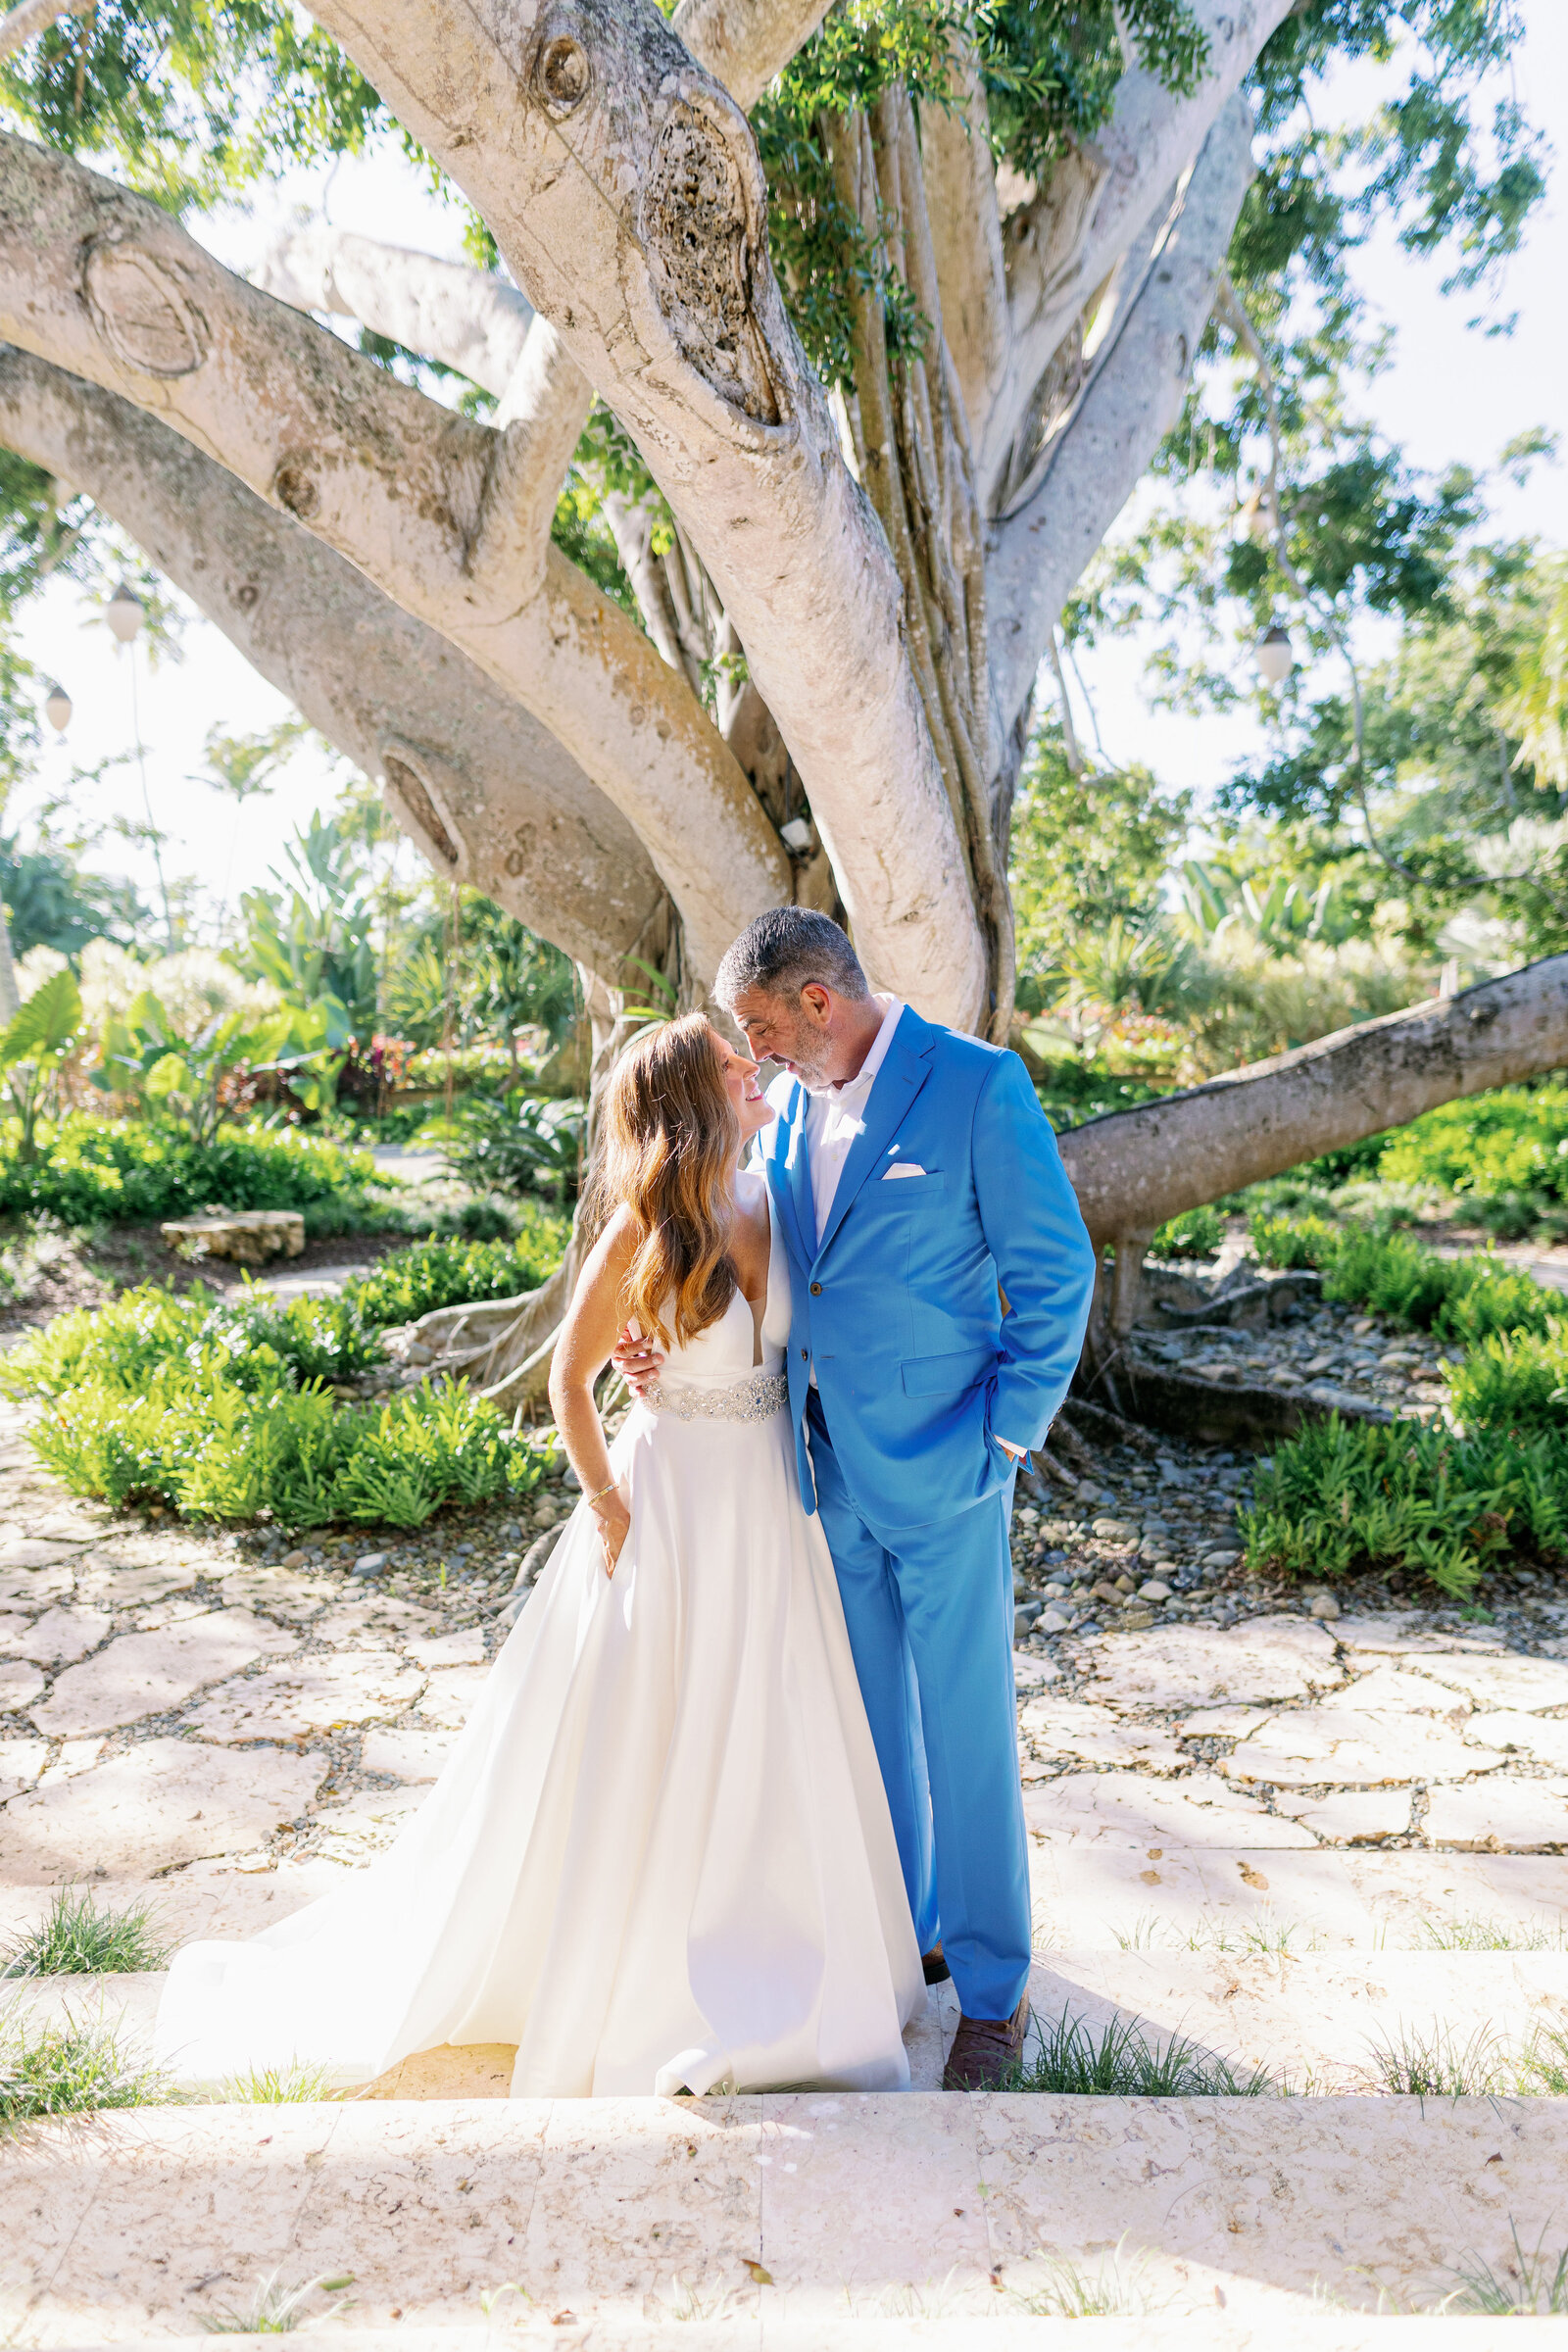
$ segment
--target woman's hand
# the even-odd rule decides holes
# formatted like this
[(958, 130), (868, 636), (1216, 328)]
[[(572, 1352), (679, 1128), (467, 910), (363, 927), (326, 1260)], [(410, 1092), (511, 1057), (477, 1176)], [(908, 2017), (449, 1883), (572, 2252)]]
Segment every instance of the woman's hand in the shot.
[(630, 1527), (630, 1513), (616, 1487), (590, 1505), (598, 1524), (602, 1562), (607, 1578), (612, 1578)]

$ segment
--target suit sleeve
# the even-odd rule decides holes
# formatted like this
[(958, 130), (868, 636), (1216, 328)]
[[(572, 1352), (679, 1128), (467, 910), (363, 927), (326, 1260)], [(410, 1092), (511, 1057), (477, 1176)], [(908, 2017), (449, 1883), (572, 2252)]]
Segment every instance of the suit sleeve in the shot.
[(1066, 1393), (1079, 1358), (1093, 1296), (1096, 1255), (1050, 1127), (1022, 1063), (1014, 1054), (999, 1054), (979, 1093), (973, 1134), (973, 1176), (980, 1218), (1007, 1306), (1001, 1325), (999, 1368), (991, 1420), (993, 1434), (1023, 1449), (1041, 1445)]

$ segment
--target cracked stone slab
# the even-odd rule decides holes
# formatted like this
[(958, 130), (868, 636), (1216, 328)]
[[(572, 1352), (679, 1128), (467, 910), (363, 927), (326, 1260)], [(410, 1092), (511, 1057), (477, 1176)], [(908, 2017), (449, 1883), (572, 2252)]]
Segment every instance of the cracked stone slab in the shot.
[(1498, 1709), (1544, 1710), (1568, 1706), (1568, 1662), (1513, 1655), (1481, 1657), (1442, 1652), (1422, 1659), (1419, 1672), (1464, 1692), (1477, 1704)]
[(243, 1610), (216, 1610), (159, 1631), (122, 1635), (94, 1656), (59, 1675), (47, 1701), (30, 1709), (36, 1728), (52, 1735), (79, 1735), (116, 1729), (178, 1706), (207, 1685), (226, 1677), (263, 1656), (293, 1649), (295, 1638)]
[(162, 1564), (124, 1564), (96, 1555), (80, 1565), (76, 1582), (77, 1599), (119, 1610), (160, 1601), (172, 1594), (188, 1591), (205, 1572), (199, 1562), (173, 1567)]
[(1019, 1713), (1019, 1738), (1034, 1754), (1023, 1761), (1022, 1776), (1025, 1783), (1043, 1777), (1047, 1767), (1040, 1759), (1071, 1756), (1096, 1764), (1124, 1765), (1151, 1772), (1175, 1772), (1189, 1760), (1173, 1736), (1159, 1727), (1138, 1727), (1123, 1722), (1110, 1708), (1086, 1702), (1034, 1700), (1025, 1702)]
[(337, 1588), (324, 1580), (309, 1580), (290, 1572), (251, 1566), (232, 1571), (220, 1579), (224, 1606), (247, 1606), (302, 1623), (315, 1618), (335, 1595)]
[(63, 1566), (0, 1574), (0, 1608), (36, 1612), (54, 1601), (68, 1599), (74, 1590), (74, 1576), (71, 1567)]
[(407, 1654), (422, 1667), (429, 1669), (480, 1665), (488, 1661), (481, 1628), (473, 1627), (432, 1639), (411, 1641), (406, 1644)]
[(1381, 1713), (1417, 1713), (1462, 1715), (1469, 1713), (1471, 1702), (1466, 1692), (1413, 1672), (1382, 1664), (1370, 1673), (1359, 1677), (1342, 1694), (1346, 1702), (1358, 1709)]
[(424, 1790), (410, 1787), (387, 1790), (362, 1791), (345, 1802), (318, 1812), (313, 1825), (318, 1834), (318, 1851), (326, 1858), (358, 1865), (390, 1845), (407, 1821), (424, 1801)]
[(1568, 1771), (1568, 1719), (1536, 1716), (1516, 1711), (1477, 1713), (1465, 1725), (1465, 1738), (1501, 1750), (1515, 1749), (1558, 1770)]
[(160, 1736), (77, 1775), (11, 1800), (0, 1809), (0, 1875), (11, 1882), (35, 1884), (79, 1877), (147, 1877), (172, 1865), (250, 1848), (304, 1813), (322, 1775), (320, 1761), (279, 1750), (257, 1749), (240, 1755), (193, 1741)]
[(1198, 1710), (1184, 1719), (1177, 1727), (1178, 1738), (1184, 1739), (1244, 1737), (1257, 1725), (1269, 1720), (1272, 1709), (1254, 1706), (1230, 1706)]
[(368, 1731), (362, 1743), (361, 1764), (363, 1771), (414, 1784), (435, 1781), (456, 1743), (456, 1732), (422, 1731), (406, 1728), (378, 1728)]
[(1429, 1717), (1408, 1715), (1382, 1716), (1348, 1707), (1283, 1708), (1246, 1737), (1219, 1768), (1231, 1778), (1262, 1784), (1291, 1785), (1370, 1784), (1461, 1779), (1503, 1763), (1500, 1753), (1468, 1743), (1448, 1727)]
[(488, 1678), (489, 1668), (455, 1668), (432, 1674), (419, 1704), (419, 1714), (426, 1724), (460, 1731), (465, 1725)]
[(19, 1712), (28, 1708), (46, 1687), (44, 1676), (36, 1666), (30, 1663), (19, 1661), (0, 1665), (0, 1714)]
[(1480, 1627), (1457, 1637), (1452, 1630), (1432, 1628), (1419, 1610), (1343, 1616), (1335, 1625), (1335, 1636), (1347, 1650), (1388, 1655), (1411, 1655), (1438, 1652), (1483, 1652), (1500, 1647), (1504, 1638), (1499, 1629)]
[(1153, 1782), (1132, 1774), (1070, 1774), (1025, 1790), (1023, 1810), (1031, 1837), (1050, 1844), (1104, 1843), (1176, 1849), (1214, 1846), (1259, 1850), (1311, 1846), (1315, 1840), (1299, 1824), (1268, 1814), (1266, 1808), (1213, 1773), (1198, 1773), (1178, 1782)]
[(1255, 1618), (1224, 1632), (1201, 1626), (1170, 1626), (1122, 1636), (1094, 1653), (1094, 1696), (1121, 1706), (1191, 1707), (1300, 1697), (1343, 1681), (1333, 1635), (1317, 1623), (1297, 1617)]
[(1424, 1830), (1429, 1843), (1505, 1852), (1526, 1852), (1568, 1845), (1568, 1781), (1516, 1780), (1500, 1777), (1469, 1787), (1433, 1789)]
[(186, 1728), (223, 1745), (270, 1739), (293, 1740), (402, 1713), (423, 1687), (426, 1677), (390, 1652), (356, 1652), (336, 1657), (316, 1656), (269, 1668), (217, 1689), (184, 1718)]
[(19, 1633), (0, 1625), (0, 1655), (25, 1659), (44, 1667), (70, 1666), (96, 1649), (112, 1631), (112, 1617), (99, 1611), (56, 1606)]
[(0, 1803), (33, 1786), (42, 1772), (48, 1755), (48, 1743), (42, 1740), (0, 1739)]
[(1278, 1806), (1330, 1844), (1374, 1841), (1407, 1833), (1411, 1826), (1411, 1794), (1407, 1788), (1344, 1789), (1322, 1797), (1279, 1796)]
[(19, 1538), (0, 1542), (0, 1576), (18, 1570), (42, 1570), (63, 1566), (69, 1567), (92, 1540), (90, 1535), (73, 1538)]

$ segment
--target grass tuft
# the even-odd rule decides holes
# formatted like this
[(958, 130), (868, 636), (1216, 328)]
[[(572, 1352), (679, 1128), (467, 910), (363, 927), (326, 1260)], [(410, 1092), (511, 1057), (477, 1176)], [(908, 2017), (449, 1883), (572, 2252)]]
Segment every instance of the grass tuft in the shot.
[(170, 2094), (167, 2079), (131, 2050), (119, 2032), (104, 2023), (75, 2021), (60, 2024), (38, 2020), (23, 2005), (0, 2013), (0, 2132), (49, 2117), (164, 2102)]
[(1378, 2087), (1392, 2094), (1443, 2098), (1485, 2096), (1560, 2096), (1568, 2093), (1568, 2031), (1541, 2024), (1521, 2042), (1509, 2043), (1486, 2026), (1478, 2029), (1465, 2042), (1457, 2044), (1449, 2029), (1438, 2024), (1428, 2033), (1405, 2025), (1396, 2040), (1386, 2040), (1372, 2051), (1372, 2071)]
[[(314, 2278), (292, 2288), (283, 2287), (279, 2272), (273, 2272), (259, 2283), (247, 2308), (224, 2307), (202, 2317), (203, 2330), (213, 2334), (259, 2334), (281, 2333), (316, 2327), (339, 2316), (349, 2306), (344, 2290), (353, 2283), (352, 2275)], [(339, 2297), (327, 2310), (307, 2316), (305, 2307), (310, 2297), (318, 2292)]]
[(269, 2105), (318, 2102), (332, 2099), (335, 2093), (326, 2068), (297, 2061), (287, 2066), (256, 2068), (224, 2080), (213, 2103)]
[(1561, 1917), (1553, 1928), (1540, 1922), (1521, 1924), (1475, 1914), (1453, 1915), (1442, 1922), (1424, 1921), (1421, 1928), (1428, 1948), (1444, 1950), (1560, 1950), (1568, 1948), (1568, 1920)]
[(1554, 2262), (1544, 2251), (1544, 2229), (1531, 2254), (1523, 2249), (1516, 2225), (1509, 2221), (1515, 2260), (1503, 2265), (1501, 2277), (1473, 2257), (1469, 2265), (1456, 2266), (1454, 2274), (1462, 2284), (1445, 2308), (1466, 2315), (1503, 2316), (1568, 2316), (1568, 2246), (1558, 2253)]
[(118, 1909), (100, 1908), (91, 1890), (69, 1886), (56, 1890), (44, 1919), (0, 1949), (0, 1978), (143, 1973), (161, 1969), (171, 1947), (154, 1932), (155, 1908), (142, 1901)]
[(1068, 2012), (1039, 2029), (1038, 2042), (1002, 2087), (1011, 2091), (1090, 2096), (1194, 2097), (1261, 2095), (1273, 2087), (1261, 2069), (1243, 2076), (1226, 2060), (1203, 2051), (1179, 2034), (1152, 2041), (1135, 2021), (1118, 2015), (1099, 2030)]
[(1165, 2306), (1170, 2299), (1155, 2294), (1147, 2277), (1147, 2255), (1124, 2258), (1125, 2237), (1092, 2269), (1064, 2257), (1048, 2255), (1043, 2262), (1044, 2283), (1015, 2293), (1013, 2299), (1030, 2317), (1066, 2319), (1149, 2316)]

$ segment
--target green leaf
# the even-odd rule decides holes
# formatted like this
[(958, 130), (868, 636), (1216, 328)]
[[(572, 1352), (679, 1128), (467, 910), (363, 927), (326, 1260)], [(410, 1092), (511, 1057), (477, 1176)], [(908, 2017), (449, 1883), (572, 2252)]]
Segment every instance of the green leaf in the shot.
[(60, 1053), (71, 1042), (81, 1019), (81, 1000), (76, 982), (70, 970), (61, 971), (43, 984), (20, 1008), (0, 1037), (0, 1067)]

